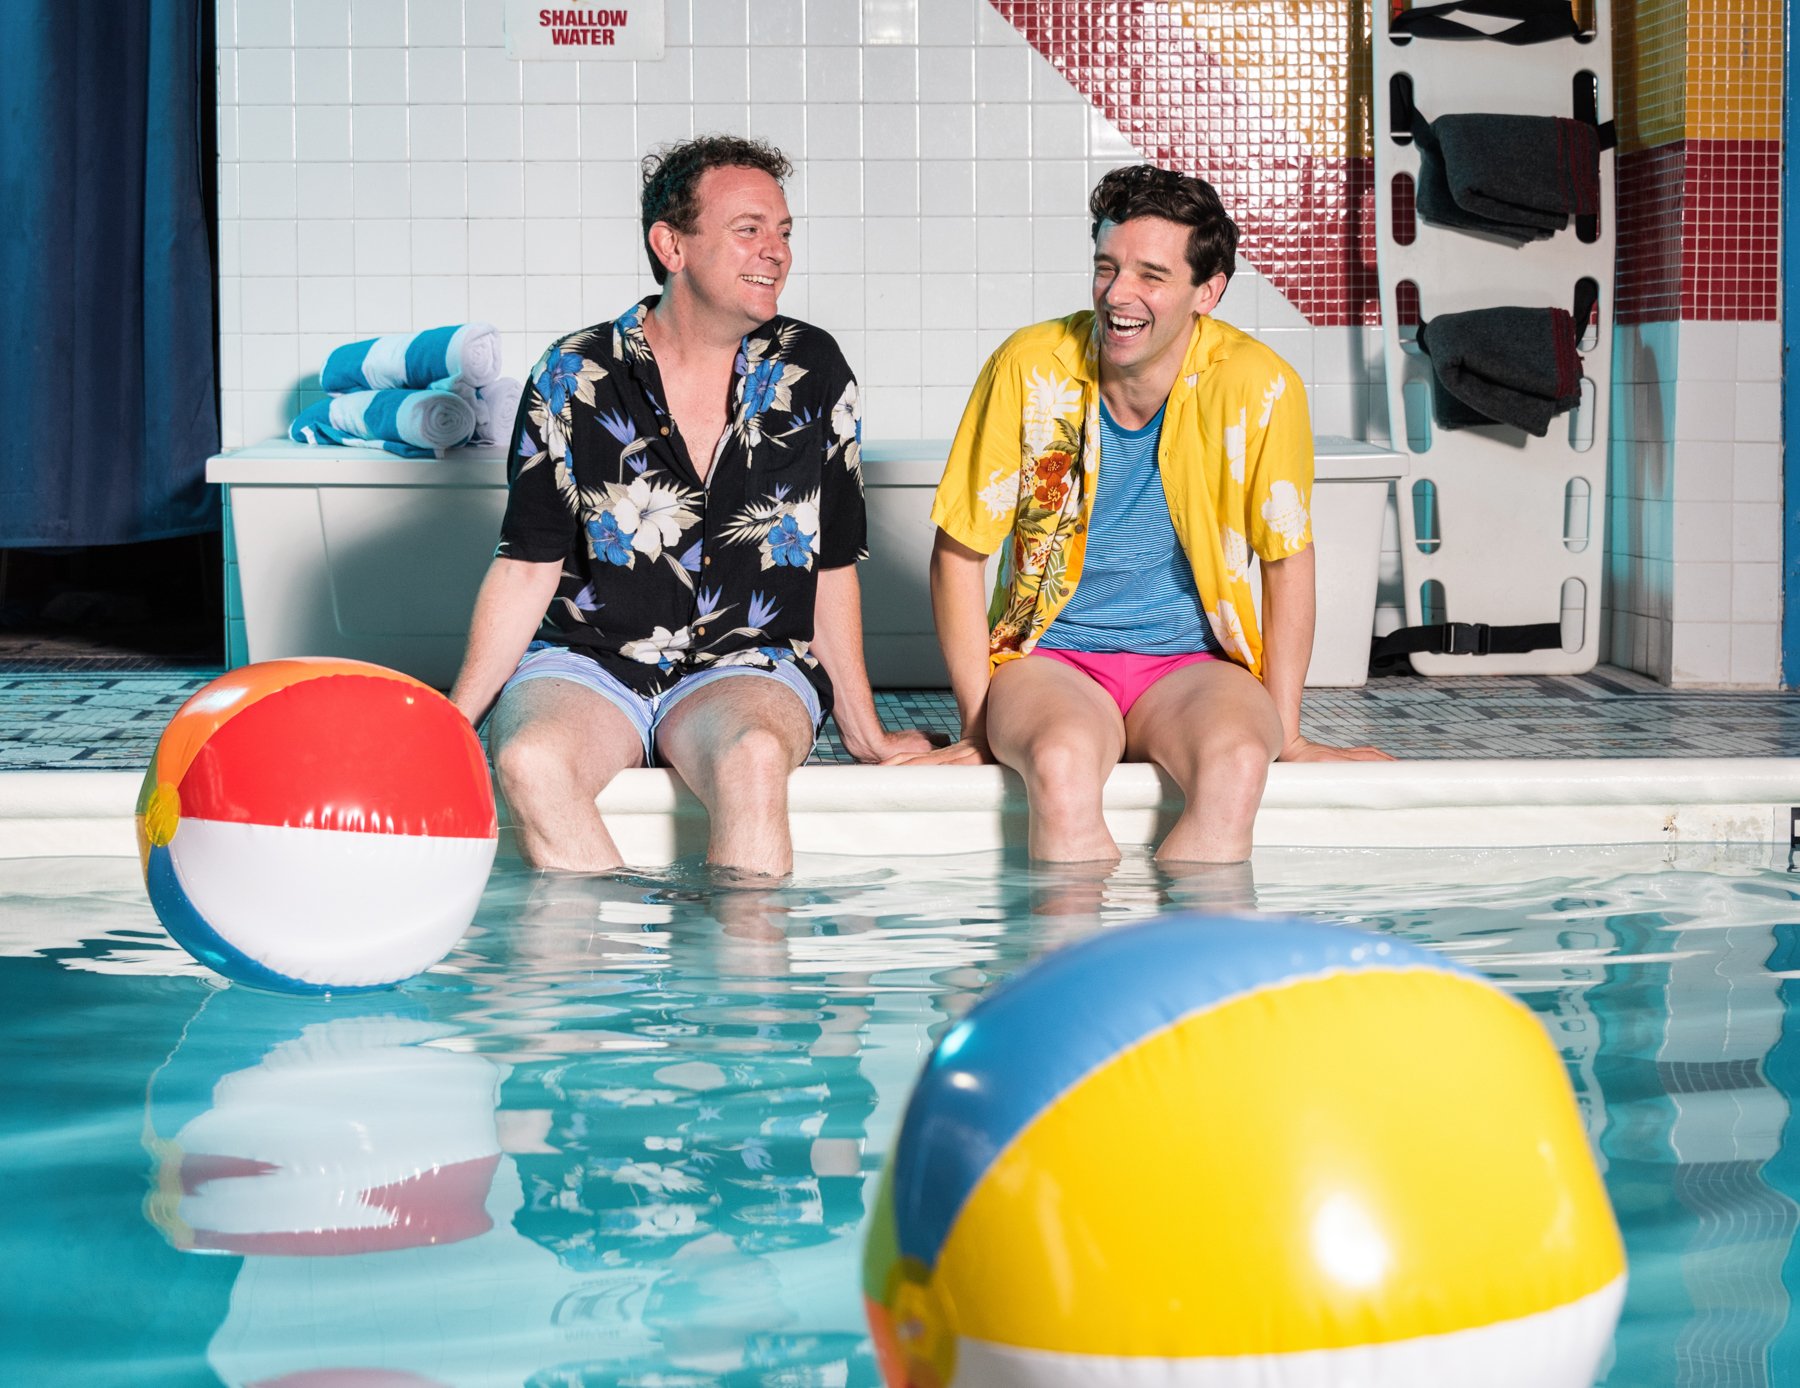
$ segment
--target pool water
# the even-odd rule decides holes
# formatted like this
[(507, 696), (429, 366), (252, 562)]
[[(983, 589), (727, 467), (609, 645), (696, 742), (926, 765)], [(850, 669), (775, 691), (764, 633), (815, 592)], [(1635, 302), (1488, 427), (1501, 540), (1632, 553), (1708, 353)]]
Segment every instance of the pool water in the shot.
[(295, 1000), (219, 983), (166, 941), (129, 860), (0, 861), (0, 1166), (7, 1182), (1, 1383), (254, 1384), (272, 1388), (418, 1388), (422, 1385), (866, 1385), (878, 1382), (859, 1306), (860, 1229), (913, 1076), (933, 1041), (989, 988), (1037, 956), (1087, 934), (1173, 909), (1226, 908), (1340, 919), (1438, 948), (1480, 969), (1539, 1013), (1563, 1052), (1626, 1236), (1632, 1281), (1606, 1385), (1777, 1385), (1800, 1381), (1800, 1344), (1788, 1288), (1800, 1285), (1800, 1138), (1790, 1098), (1800, 1092), (1800, 882), (1758, 852), (1689, 847), (1477, 852), (1259, 852), (1254, 869), (1171, 878), (1137, 855), (1111, 873), (1036, 873), (1003, 858), (810, 860), (786, 887), (756, 892), (715, 884), (695, 866), (614, 882), (496, 872), (473, 929), (444, 965), (399, 990), (338, 1000)]

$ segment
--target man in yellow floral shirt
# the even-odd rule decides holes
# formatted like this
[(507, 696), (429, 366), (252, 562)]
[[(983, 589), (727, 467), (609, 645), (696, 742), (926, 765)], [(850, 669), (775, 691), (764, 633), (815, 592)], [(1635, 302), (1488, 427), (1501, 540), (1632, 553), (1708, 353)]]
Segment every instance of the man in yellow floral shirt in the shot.
[[(1028, 786), (1031, 856), (1052, 862), (1115, 859), (1119, 853), (1101, 814), (1104, 781), (1120, 759), (1156, 762), (1182, 786), (1187, 807), (1157, 852), (1162, 861), (1231, 862), (1245, 859), (1271, 760), (1382, 759), (1374, 748), (1331, 749), (1302, 737), (1298, 716), (1316, 619), (1310, 521), (1313, 443), (1303, 387), (1294, 370), (1264, 346), (1211, 316), (1234, 269), (1237, 229), (1206, 182), (1142, 164), (1108, 173), (1089, 199), (1095, 238), (1093, 309), (1018, 331), (988, 360), (971, 395), (934, 503), (933, 606), (965, 735), (942, 759), (996, 759), (1020, 772)], [(1260, 560), (1264, 616), (1260, 626), (1250, 584), (1251, 555)], [(999, 582), (988, 605), (982, 567), (1002, 550)]]

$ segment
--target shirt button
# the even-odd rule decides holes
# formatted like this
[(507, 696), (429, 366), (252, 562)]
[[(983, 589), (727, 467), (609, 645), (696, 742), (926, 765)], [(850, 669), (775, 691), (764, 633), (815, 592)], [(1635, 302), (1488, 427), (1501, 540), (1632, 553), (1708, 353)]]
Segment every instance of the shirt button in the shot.
[(670, 432), (668, 426), (661, 426), (658, 432), (663, 436), (668, 436)]
[(706, 633), (706, 629), (704, 626), (696, 627), (696, 634), (702, 636)]
[(702, 559), (702, 566), (710, 566), (712, 561), (711, 556), (704, 556)]

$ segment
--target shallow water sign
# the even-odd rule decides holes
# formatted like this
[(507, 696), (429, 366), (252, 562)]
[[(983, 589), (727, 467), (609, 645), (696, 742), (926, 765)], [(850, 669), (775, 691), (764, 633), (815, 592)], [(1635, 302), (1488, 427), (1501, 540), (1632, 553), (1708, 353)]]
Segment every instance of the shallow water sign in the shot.
[(665, 53), (665, 20), (663, 0), (641, 0), (615, 7), (542, 5), (531, 0), (505, 0), (505, 40), (508, 57), (518, 60), (571, 59), (662, 59)]

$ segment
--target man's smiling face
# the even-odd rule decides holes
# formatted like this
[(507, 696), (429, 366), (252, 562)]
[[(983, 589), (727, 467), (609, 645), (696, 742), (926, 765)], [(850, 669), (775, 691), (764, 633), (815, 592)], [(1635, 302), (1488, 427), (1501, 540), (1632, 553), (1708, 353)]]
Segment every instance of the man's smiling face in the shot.
[(1092, 292), (1099, 333), (1099, 351), (1103, 374), (1130, 376), (1151, 373), (1174, 357), (1177, 364), (1187, 345), (1196, 315), (1209, 313), (1224, 290), (1225, 279), (1222, 273), (1196, 286), (1186, 256), (1190, 230), (1186, 225), (1154, 216), (1140, 216), (1121, 222), (1103, 221), (1096, 236)]
[(709, 169), (703, 174), (696, 189), (697, 210), (694, 231), (676, 234), (680, 260), (674, 271), (684, 276), (697, 298), (714, 310), (741, 315), (746, 330), (773, 318), (793, 258), (790, 243), (793, 222), (779, 182), (761, 169), (728, 166)]

